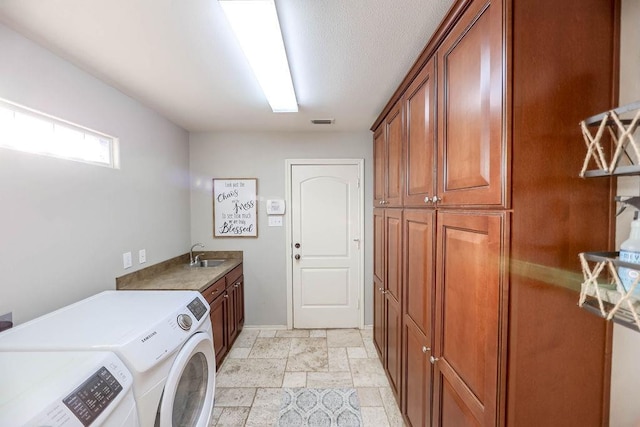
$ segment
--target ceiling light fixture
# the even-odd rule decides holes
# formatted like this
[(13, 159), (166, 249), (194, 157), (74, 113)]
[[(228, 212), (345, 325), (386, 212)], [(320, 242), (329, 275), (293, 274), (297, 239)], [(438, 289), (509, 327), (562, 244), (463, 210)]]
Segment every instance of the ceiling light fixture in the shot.
[(274, 0), (218, 0), (236, 36), (271, 107), (274, 112), (298, 112), (298, 107), (276, 10)]

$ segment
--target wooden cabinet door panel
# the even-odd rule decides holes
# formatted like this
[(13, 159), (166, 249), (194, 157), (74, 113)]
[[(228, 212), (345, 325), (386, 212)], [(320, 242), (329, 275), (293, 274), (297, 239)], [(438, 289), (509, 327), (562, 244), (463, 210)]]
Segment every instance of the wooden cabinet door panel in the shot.
[(429, 356), (432, 354), (430, 350), (431, 345), (429, 340), (409, 317), (405, 315), (404, 322), (403, 372), (404, 390), (404, 395), (402, 411), (411, 427), (425, 426), (431, 426), (431, 400), (432, 366), (429, 361)]
[(229, 345), (232, 345), (238, 333), (238, 326), (236, 322), (236, 315), (237, 305), (236, 300), (238, 296), (237, 289), (233, 285), (227, 286), (227, 292), (225, 296), (228, 299), (227, 304), (228, 304), (227, 309), (228, 318), (227, 327), (228, 341)]
[(383, 204), (385, 195), (386, 177), (386, 142), (385, 127), (382, 123), (374, 133), (373, 146), (374, 168), (374, 205), (378, 206)]
[[(505, 360), (503, 347), (506, 333), (501, 327), (506, 288), (502, 266), (505, 253), (505, 214), (437, 213), (437, 252), (435, 342), (434, 355), (438, 357), (436, 383), (446, 379), (468, 408), (477, 417), (478, 424), (487, 426), (495, 425), (498, 414), (498, 396), (504, 387), (499, 384), (499, 374), (503, 371)], [(436, 394), (435, 414), (443, 408), (442, 394)], [(441, 390), (443, 385), (437, 383), (437, 389)]]
[(373, 315), (374, 319), (373, 328), (373, 341), (377, 351), (378, 351), (383, 367), (385, 364), (385, 344), (384, 340), (385, 334), (384, 311), (384, 295), (383, 293), (384, 287), (383, 283), (374, 278), (373, 301), (374, 307), (374, 311)]
[(438, 96), (438, 195), (441, 199), (439, 205), (488, 205), (505, 206), (506, 153), (503, 131), (503, 60), (502, 37), (502, 6), (500, 1), (474, 1), (437, 51), (439, 91)]
[(427, 63), (408, 89), (404, 99), (405, 117), (406, 117), (405, 162), (406, 171), (405, 175), (406, 183), (403, 203), (405, 207), (422, 207), (431, 205), (430, 198), (435, 195), (436, 126), (435, 121), (436, 102), (435, 61), (432, 57)]
[(402, 210), (396, 209), (385, 209), (385, 233), (386, 255), (386, 264), (385, 268), (386, 272), (385, 290), (390, 294), (398, 301), (402, 300), (401, 290), (402, 282)]
[(233, 285), (235, 289), (234, 308), (235, 308), (234, 317), (235, 322), (238, 335), (242, 331), (244, 323), (244, 280), (243, 276), (236, 279)]
[(228, 349), (227, 322), (228, 322), (227, 303), (226, 299), (222, 294), (212, 302), (210, 308), (210, 317), (212, 328), (214, 348), (216, 359), (216, 365), (219, 369), (222, 360), (226, 354)]
[(433, 210), (427, 210), (405, 209), (403, 222), (404, 242), (404, 284), (403, 289), (406, 315), (414, 322), (421, 332), (431, 343), (433, 302), (433, 291), (435, 278), (434, 263), (434, 250), (435, 214)]
[(483, 425), (477, 421), (477, 418), (465, 403), (465, 399), (458, 395), (455, 390), (445, 377), (441, 376), (439, 393), (441, 402), (441, 408), (437, 415), (437, 420), (434, 420), (434, 425), (443, 426), (468, 427), (479, 427)]
[(374, 219), (373, 225), (374, 231), (374, 278), (382, 283), (384, 282), (385, 268), (385, 226), (384, 209), (373, 209)]
[(404, 269), (403, 284), (404, 312), (404, 355), (404, 397), (402, 411), (413, 427), (430, 425), (431, 415), (431, 365), (429, 361), (432, 345), (433, 290), (435, 278), (434, 265), (434, 252), (435, 214), (433, 210), (419, 209), (405, 209), (403, 215), (404, 251), (403, 255)]
[(397, 401), (400, 402), (400, 394), (402, 366), (401, 360), (402, 317), (400, 302), (395, 299), (391, 294), (386, 294), (385, 303), (386, 344), (386, 350), (385, 365), (388, 375), (390, 384)]
[(384, 282), (385, 270), (385, 224), (384, 209), (374, 209), (374, 255), (373, 294), (374, 308), (373, 339), (374, 343), (384, 365), (384, 296), (383, 292), (385, 286)]
[(403, 122), (402, 105), (399, 101), (389, 113), (385, 121), (386, 135), (386, 166), (385, 207), (402, 207), (403, 183), (403, 127)]

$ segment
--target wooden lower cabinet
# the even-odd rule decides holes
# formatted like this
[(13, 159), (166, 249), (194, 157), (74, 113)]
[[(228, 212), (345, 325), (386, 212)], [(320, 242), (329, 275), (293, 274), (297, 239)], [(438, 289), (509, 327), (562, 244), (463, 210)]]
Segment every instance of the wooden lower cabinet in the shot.
[(428, 358), (432, 355), (433, 301), (435, 275), (434, 268), (434, 254), (435, 214), (433, 210), (419, 209), (404, 209), (403, 234), (404, 239), (403, 252), (404, 273), (403, 278), (404, 301), (403, 320), (403, 398), (401, 410), (408, 425), (414, 427), (431, 425), (431, 399), (432, 367)]
[(244, 323), (244, 284), (241, 264), (202, 292), (210, 305), (210, 317), (212, 328), (215, 356), (216, 354), (216, 365), (218, 369), (243, 327)]
[[(505, 296), (507, 292), (502, 264), (506, 257), (505, 233), (507, 212), (488, 214), (439, 212), (437, 216), (437, 233), (434, 360), (434, 380), (433, 425), (467, 425), (492, 426), (501, 424), (500, 396), (504, 396), (503, 376), (506, 359), (506, 315)], [(457, 424), (455, 420), (466, 420)]]
[(402, 266), (402, 209), (385, 209), (384, 216), (385, 267), (384, 284), (384, 358), (383, 362), (390, 382), (391, 388), (398, 403), (401, 401), (400, 396), (402, 380), (402, 359), (401, 355), (402, 343)]
[(374, 209), (374, 293), (374, 323), (373, 340), (386, 372), (396, 400), (400, 403), (400, 397), (402, 381), (402, 213), (402, 209)]
[(374, 263), (373, 286), (374, 319), (373, 330), (373, 340), (374, 344), (383, 364), (385, 363), (384, 349), (385, 345), (384, 340), (384, 285), (385, 258), (384, 225), (384, 209), (379, 208), (374, 210)]

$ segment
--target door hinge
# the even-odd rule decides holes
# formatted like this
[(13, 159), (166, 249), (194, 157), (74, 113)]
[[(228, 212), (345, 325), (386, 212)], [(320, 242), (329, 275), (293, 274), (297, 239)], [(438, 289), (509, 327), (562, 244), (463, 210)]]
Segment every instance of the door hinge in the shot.
[(360, 188), (360, 180), (358, 177), (357, 182), (357, 188)]

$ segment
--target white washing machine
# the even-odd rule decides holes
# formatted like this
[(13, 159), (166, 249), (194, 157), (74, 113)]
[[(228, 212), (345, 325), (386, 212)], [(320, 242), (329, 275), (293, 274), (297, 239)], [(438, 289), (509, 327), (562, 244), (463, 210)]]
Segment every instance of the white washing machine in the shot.
[(133, 376), (133, 389), (140, 425), (144, 427), (208, 427), (212, 412), (215, 388), (215, 360), (208, 303), (200, 293), (191, 291), (106, 291), (13, 328), (0, 334), (0, 352), (13, 351), (111, 351), (122, 360)]
[(115, 354), (108, 352), (5, 352), (0, 354), (0, 426), (25, 426), (78, 427), (89, 426), (122, 427), (139, 427), (138, 416), (132, 390), (133, 377), (123, 363)]

